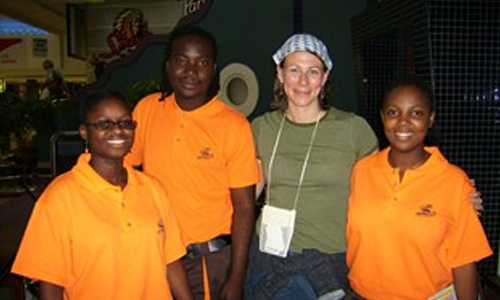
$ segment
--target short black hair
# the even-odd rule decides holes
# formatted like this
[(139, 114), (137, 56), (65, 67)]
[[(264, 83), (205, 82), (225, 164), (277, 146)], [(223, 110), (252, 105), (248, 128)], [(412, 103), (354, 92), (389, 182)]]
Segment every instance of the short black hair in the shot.
[(175, 41), (183, 37), (189, 36), (193, 36), (198, 37), (207, 41), (210, 43), (212, 50), (212, 56), (214, 64), (217, 61), (218, 49), (217, 43), (215, 37), (211, 33), (206, 30), (199, 27), (193, 26), (182, 26), (184, 27), (179, 27), (175, 29), (171, 33), (169, 37), (166, 52), (166, 60), (168, 61), (170, 58), (172, 53), (173, 45)]
[[(412, 86), (418, 89), (424, 96), (427, 99), (431, 112), (435, 112), (435, 98), (431, 86), (424, 81), (420, 78), (414, 75), (403, 75), (389, 84), (386, 89), (380, 104), (382, 109), (384, 105), (388, 98), (389, 94), (398, 88)], [(442, 141), (441, 131), (440, 131), (438, 122), (435, 118), (434, 125), (429, 129), (425, 139), (424, 144), (427, 146), (439, 146), (441, 139)], [(387, 142), (385, 135), (384, 136), (381, 145), (386, 144)]]
[(96, 91), (90, 91), (86, 93), (79, 96), (80, 100), (80, 119), (81, 123), (87, 122), (87, 118), (89, 113), (93, 111), (102, 101), (112, 98), (117, 100), (125, 105), (129, 111), (132, 111), (124, 95), (118, 91), (110, 90), (102, 91), (98, 90)]
[(384, 93), (381, 103), (381, 109), (388, 98), (389, 94), (393, 91), (398, 88), (410, 86), (417, 88), (420, 92), (424, 94), (425, 97), (428, 101), (431, 111), (435, 111), (435, 102), (434, 95), (431, 88), (425, 81), (418, 77), (413, 75), (403, 75), (388, 85)]
[[(170, 59), (172, 54), (173, 46), (175, 41), (183, 37), (192, 36), (198, 37), (207, 41), (208, 41), (211, 46), (212, 50), (212, 55), (213, 63), (217, 63), (218, 49), (216, 39), (213, 34), (202, 28), (194, 26), (181, 26), (183, 27), (178, 27), (171, 32), (167, 42), (166, 55), (164, 67)], [(163, 76), (161, 89), (162, 95), (160, 101), (164, 100), (167, 96), (173, 93), (173, 90), (170, 83), (168, 79), (168, 75), (165, 70)], [(219, 89), (219, 73), (217, 69), (212, 83), (206, 95), (210, 98), (214, 97), (218, 93)]]

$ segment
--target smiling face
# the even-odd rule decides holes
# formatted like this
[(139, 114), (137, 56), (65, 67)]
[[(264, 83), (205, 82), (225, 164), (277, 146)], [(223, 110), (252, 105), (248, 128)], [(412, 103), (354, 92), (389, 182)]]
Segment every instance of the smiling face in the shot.
[(126, 154), (130, 151), (133, 142), (135, 129), (126, 129), (117, 124), (115, 124), (105, 129), (92, 124), (104, 124), (103, 121), (110, 121), (115, 123), (122, 121), (122, 124), (131, 124), (125, 121), (132, 121), (132, 116), (130, 111), (126, 104), (115, 98), (109, 97), (102, 100), (87, 113), (85, 117), (85, 124), (80, 125), (80, 135), (88, 142), (88, 146), (91, 153), (91, 165), (95, 165), (107, 161), (117, 161), (121, 162)]
[(187, 107), (196, 108), (202, 105), (208, 101), (208, 92), (216, 73), (216, 66), (214, 60), (214, 53), (210, 41), (200, 37), (192, 35), (187, 35), (179, 38), (174, 41), (172, 47), (172, 52), (167, 63), (167, 71), (169, 80), (178, 102), (181, 107)]
[(419, 155), (423, 154), (424, 141), (427, 134), (428, 130), (433, 124), (435, 115), (430, 101), (420, 89), (413, 85), (407, 85), (398, 87), (389, 92), (385, 98), (381, 112), (382, 121), (385, 134), (391, 146), (391, 151), (401, 153)]
[(288, 100), (288, 104), (289, 108), (293, 108), (319, 106), (319, 94), (328, 77), (328, 73), (325, 69), (323, 62), (315, 55), (306, 51), (298, 51), (288, 55), (285, 59), (282, 66), (277, 66), (277, 72), (278, 78), (283, 87)]

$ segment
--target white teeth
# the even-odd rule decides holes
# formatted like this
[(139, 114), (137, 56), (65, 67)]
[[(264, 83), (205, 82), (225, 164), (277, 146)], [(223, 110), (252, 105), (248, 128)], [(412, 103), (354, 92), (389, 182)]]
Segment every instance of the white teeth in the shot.
[(403, 137), (408, 137), (412, 135), (412, 133), (396, 133), (396, 136)]
[(116, 145), (120, 145), (125, 143), (125, 140), (109, 140), (107, 141), (109, 144)]

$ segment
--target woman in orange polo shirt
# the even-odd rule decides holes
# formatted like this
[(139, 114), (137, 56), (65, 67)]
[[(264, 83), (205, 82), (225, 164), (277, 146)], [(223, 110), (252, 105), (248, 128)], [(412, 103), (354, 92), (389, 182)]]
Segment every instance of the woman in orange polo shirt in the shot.
[(44, 300), (118, 299), (122, 300), (157, 299), (172, 300), (171, 290), (176, 299), (192, 300), (183, 266), (179, 260), (185, 253), (176, 221), (159, 183), (122, 162), (133, 142), (136, 124), (122, 94), (112, 92), (97, 92), (87, 96), (82, 106), (82, 122), (79, 129), (81, 137), (87, 142), (90, 153), (82, 154), (72, 170), (54, 179), (38, 200), (32, 214), (12, 269), (14, 273), (39, 281), (39, 299)]
[(397, 82), (387, 91), (382, 104), (381, 116), (385, 134), (391, 146), (376, 154), (360, 160), (353, 170), (348, 212), (347, 237), (347, 262), (350, 269), (348, 277), (354, 293), (353, 299), (391, 300), (456, 299), (452, 298), (430, 298), (440, 294), (456, 293), (458, 299), (478, 300), (476, 262), (492, 254), (482, 227), (468, 198), (473, 191), (473, 186), (464, 171), (448, 162), (436, 147), (426, 147), (424, 141), (435, 120), (432, 92), (426, 85), (416, 78), (409, 77)]

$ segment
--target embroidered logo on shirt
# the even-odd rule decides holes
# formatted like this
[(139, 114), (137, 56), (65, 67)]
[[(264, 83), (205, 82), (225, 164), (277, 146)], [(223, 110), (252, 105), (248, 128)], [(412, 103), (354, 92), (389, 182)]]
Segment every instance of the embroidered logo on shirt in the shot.
[(437, 214), (435, 210), (434, 209), (432, 204), (425, 204), (421, 206), (418, 212), (415, 213), (419, 216), (434, 216)]
[(213, 158), (214, 156), (214, 154), (211, 148), (207, 147), (206, 147), (202, 149), (201, 149), (197, 157), (197, 159), (203, 160), (207, 160)]

